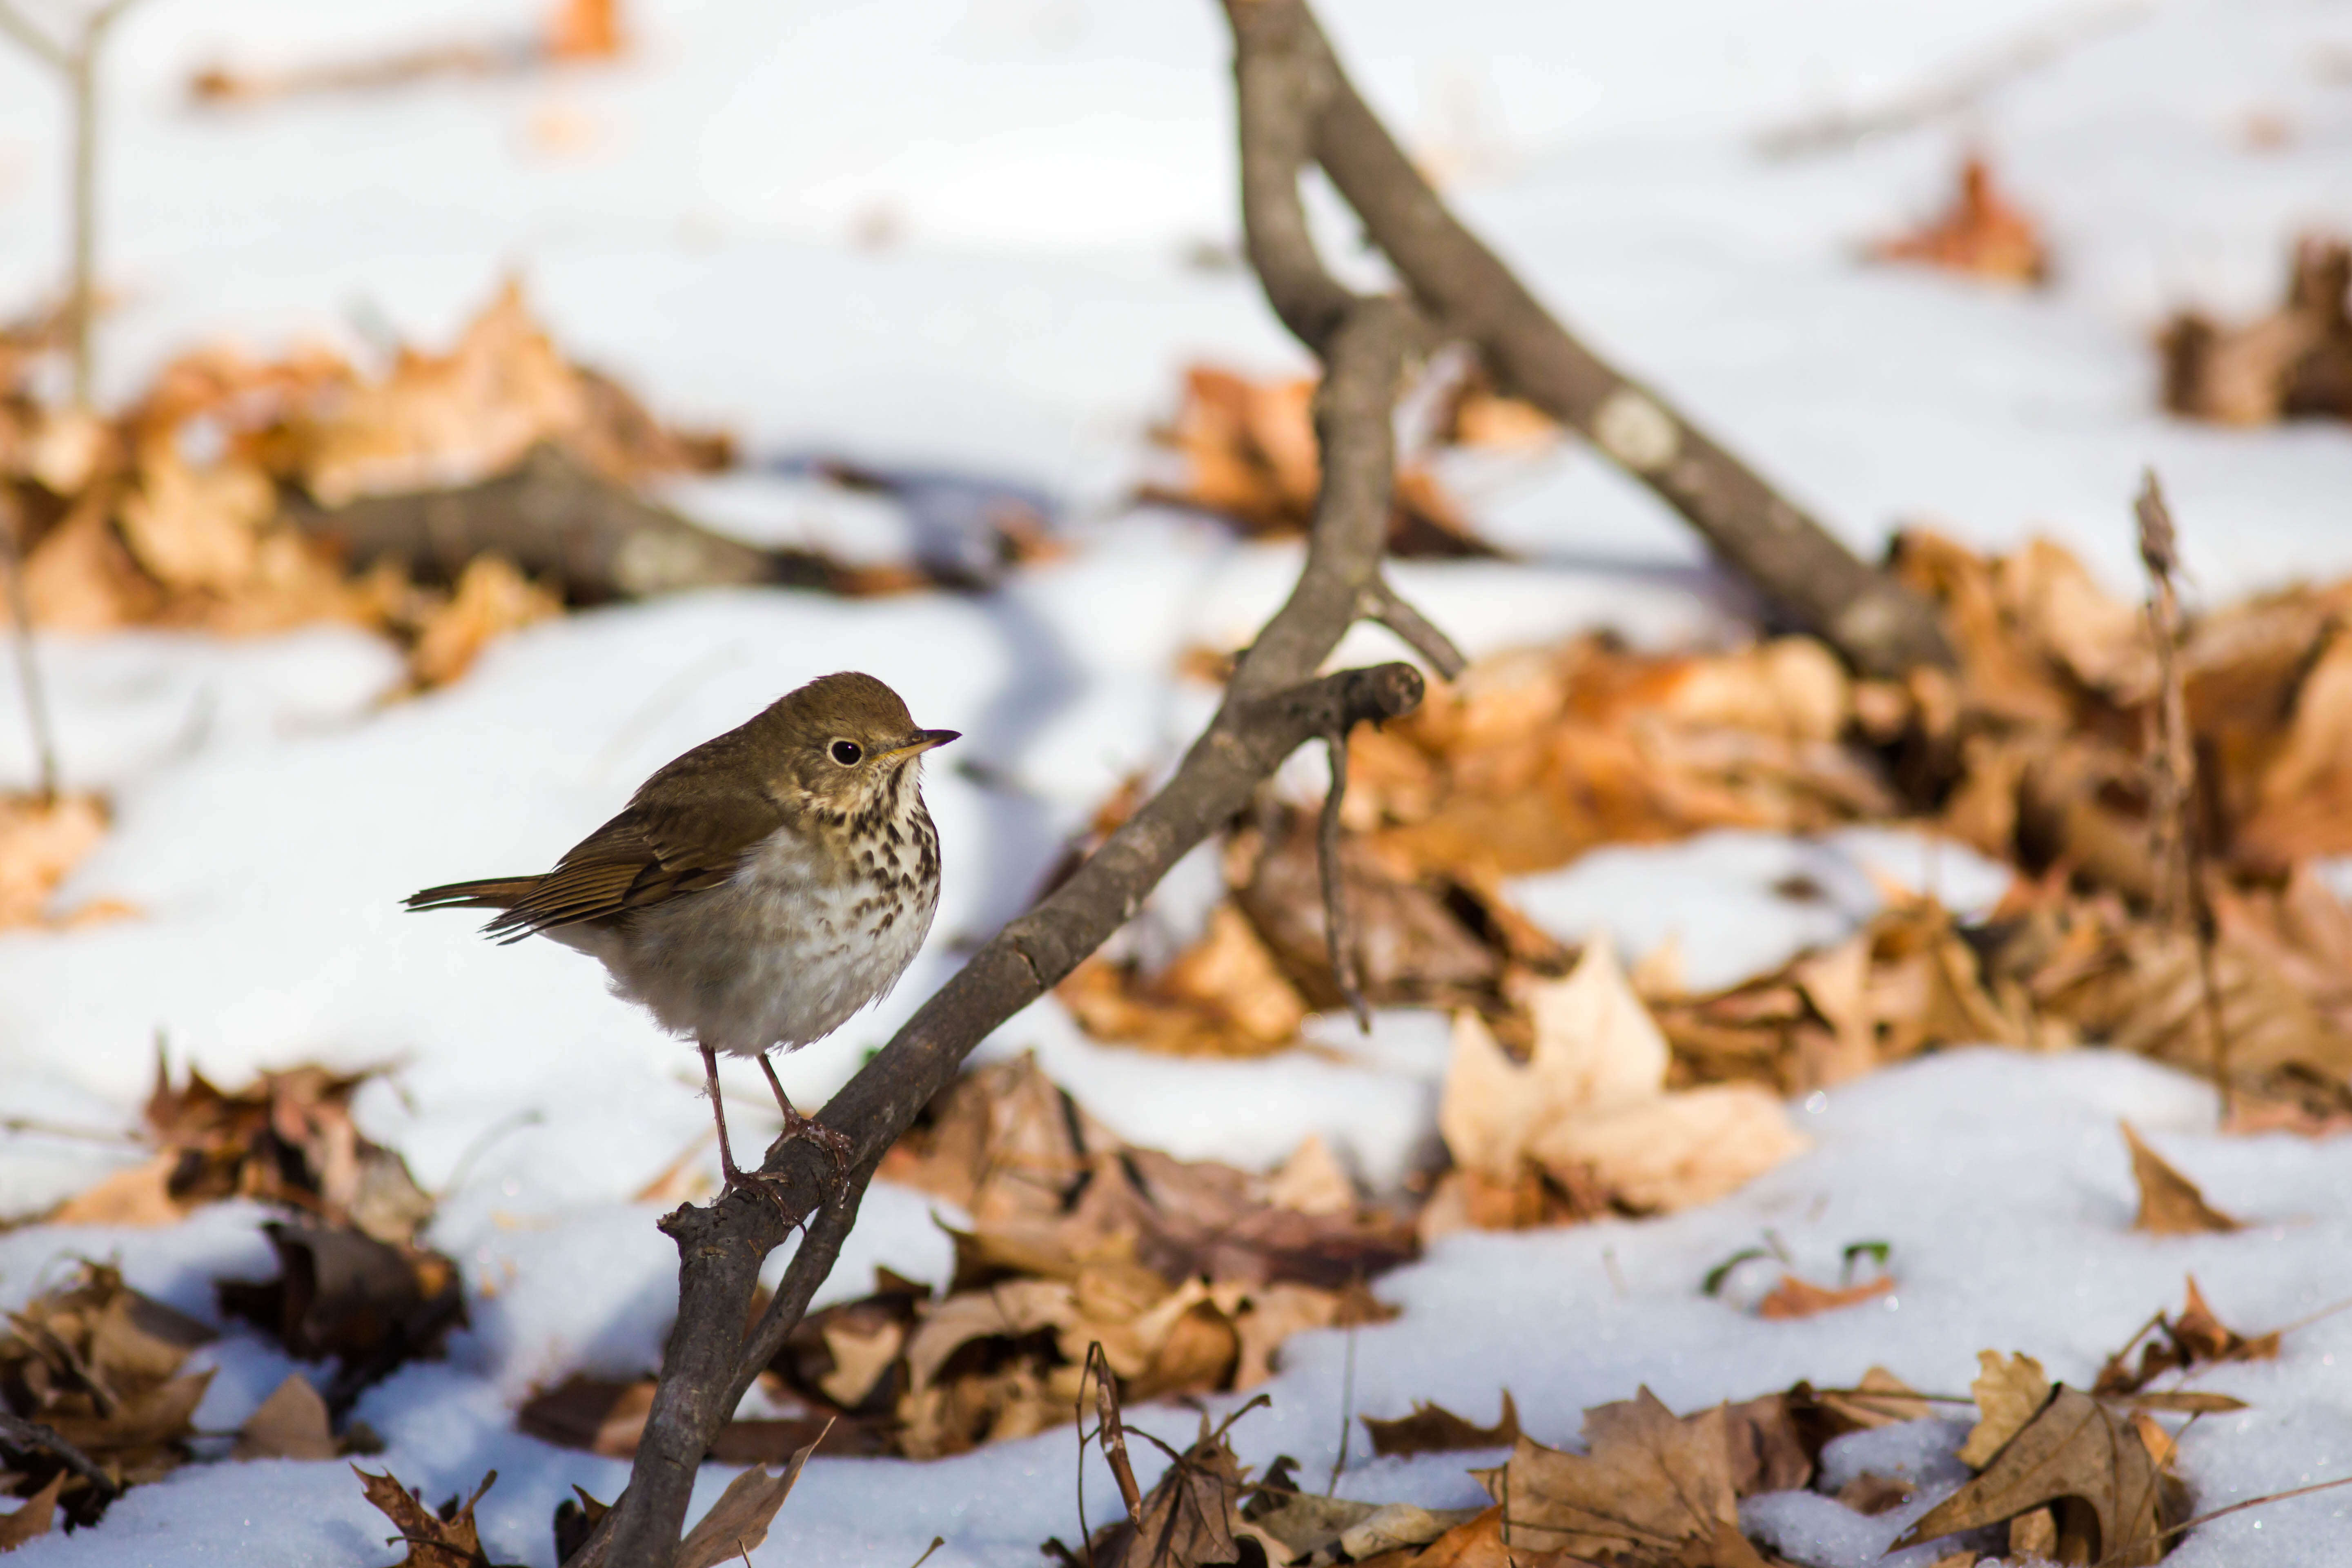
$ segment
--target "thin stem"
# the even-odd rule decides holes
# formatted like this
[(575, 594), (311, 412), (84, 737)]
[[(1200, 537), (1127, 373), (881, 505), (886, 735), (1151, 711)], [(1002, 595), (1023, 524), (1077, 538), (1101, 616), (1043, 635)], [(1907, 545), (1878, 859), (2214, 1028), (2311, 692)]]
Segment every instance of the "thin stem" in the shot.
[(21, 531), (22, 510), (12, 494), (0, 488), (0, 555), (5, 557), (8, 609), (17, 667), (37, 768), (37, 800), (44, 808), (54, 805), (60, 788), (60, 772), (52, 719), (37, 662), (29, 597), (25, 577)]

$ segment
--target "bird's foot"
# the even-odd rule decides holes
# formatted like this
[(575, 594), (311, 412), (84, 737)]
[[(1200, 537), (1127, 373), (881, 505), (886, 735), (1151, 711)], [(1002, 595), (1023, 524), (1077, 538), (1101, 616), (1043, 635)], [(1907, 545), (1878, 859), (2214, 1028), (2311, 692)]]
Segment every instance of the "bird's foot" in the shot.
[(855, 1152), (855, 1142), (846, 1133), (803, 1114), (787, 1103), (782, 1105), (784, 1124), (777, 1143), (802, 1138), (818, 1143), (830, 1154), (835, 1166), (836, 1188), (847, 1179), (849, 1156)]
[(794, 1212), (781, 1191), (779, 1181), (761, 1173), (742, 1171), (722, 1150), (723, 1194), (740, 1189), (755, 1191), (775, 1207), (788, 1231), (805, 1223), (805, 1216)]

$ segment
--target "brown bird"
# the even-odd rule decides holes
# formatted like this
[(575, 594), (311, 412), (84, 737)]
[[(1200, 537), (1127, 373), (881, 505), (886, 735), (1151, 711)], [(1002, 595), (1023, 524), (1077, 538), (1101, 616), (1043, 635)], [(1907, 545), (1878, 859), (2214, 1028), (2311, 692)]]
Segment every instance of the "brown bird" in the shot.
[(621, 811), (541, 875), (467, 881), (427, 889), (405, 900), (408, 909), (480, 908), (500, 910), (484, 931), (509, 942), (542, 933), (600, 960), (617, 994), (646, 1006), (663, 1027), (700, 1047), (729, 1188), (748, 1181), (731, 1154), (716, 1068), (717, 1051), (759, 1058), (784, 1119), (786, 1135), (816, 1138), (843, 1161), (850, 1141), (800, 1114), (782, 1089), (767, 1053), (813, 1043), (890, 990), (921, 946), (936, 911), (940, 867), (936, 832), (919, 791), (919, 757), (958, 732), (917, 729), (901, 698), (873, 676), (843, 671), (793, 690), (751, 721), (689, 751), (653, 773)]

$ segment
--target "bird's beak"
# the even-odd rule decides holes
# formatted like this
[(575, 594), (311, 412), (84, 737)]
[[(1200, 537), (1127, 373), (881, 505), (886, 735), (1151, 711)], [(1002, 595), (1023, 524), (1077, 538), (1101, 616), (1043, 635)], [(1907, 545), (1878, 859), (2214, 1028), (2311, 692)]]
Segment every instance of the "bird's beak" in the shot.
[(919, 731), (916, 739), (884, 752), (879, 760), (893, 760), (919, 754), (960, 738), (960, 732), (947, 730)]

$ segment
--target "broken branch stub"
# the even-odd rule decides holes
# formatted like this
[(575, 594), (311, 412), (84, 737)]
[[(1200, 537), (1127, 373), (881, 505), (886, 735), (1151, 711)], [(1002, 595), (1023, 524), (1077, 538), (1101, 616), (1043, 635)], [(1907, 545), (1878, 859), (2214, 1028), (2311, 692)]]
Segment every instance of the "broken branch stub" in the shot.
[(1224, 0), (1235, 43), (1250, 257), (1279, 316), (1312, 347), (1337, 318), (1345, 291), (1294, 262), (1307, 239), (1295, 179), (1307, 159), (1320, 164), (1442, 334), (1474, 343), (1500, 384), (1580, 432), (1677, 510), (1734, 569), (1865, 674), (1888, 677), (1922, 664), (1950, 665), (1953, 655), (1933, 610), (1921, 596), (1858, 559), (1812, 518), (1653, 393), (1610, 365), (1570, 335), (1502, 261), (1453, 216), (1348, 79), (1305, 0)]

